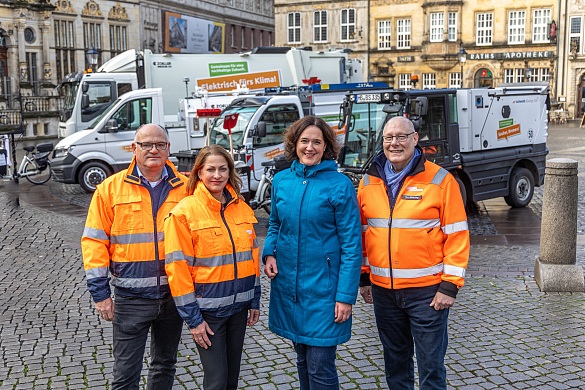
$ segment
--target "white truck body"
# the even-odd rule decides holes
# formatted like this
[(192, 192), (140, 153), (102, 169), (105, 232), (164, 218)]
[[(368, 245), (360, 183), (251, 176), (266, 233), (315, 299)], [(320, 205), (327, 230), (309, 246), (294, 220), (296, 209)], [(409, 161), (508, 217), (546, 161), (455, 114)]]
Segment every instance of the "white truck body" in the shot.
[[(259, 90), (267, 86), (286, 85), (303, 85), (305, 80), (315, 77), (326, 83), (360, 82), (362, 77), (361, 64), (358, 60), (349, 60), (347, 53), (339, 51), (316, 52), (286, 48), (259, 48), (253, 52), (234, 54), (154, 54), (148, 50), (143, 51), (129, 50), (113, 58), (100, 67), (97, 72), (84, 74), (79, 73), (64, 80), (61, 85), (65, 94), (65, 106), (62, 112), (58, 132), (59, 137), (64, 137), (87, 127), (119, 96), (128, 91), (143, 88), (163, 88), (165, 114), (168, 116), (177, 114), (177, 102), (182, 98), (190, 96), (189, 87), (205, 84), (211, 92), (234, 90), (237, 84), (245, 83), (250, 90)], [(270, 77), (262, 77), (263, 72), (271, 72), (273, 80), (267, 85), (261, 83)], [(261, 75), (257, 77), (246, 77), (251, 74)]]
[(550, 105), (548, 83), (520, 83), (515, 84), (503, 84), (496, 88), (417, 90), (404, 91), (384, 89), (348, 96), (344, 102), (344, 125), (349, 128), (340, 159), (341, 168), (357, 183), (381, 147), (381, 135), (384, 124), (393, 116), (406, 115), (411, 119), (419, 135), (419, 143), (427, 159), (440, 165), (451, 172), (459, 182), (464, 199), (478, 201), (503, 196), (511, 207), (524, 207), (530, 202), (535, 187), (543, 184), (547, 149), (546, 145), (548, 125), (547, 115)]

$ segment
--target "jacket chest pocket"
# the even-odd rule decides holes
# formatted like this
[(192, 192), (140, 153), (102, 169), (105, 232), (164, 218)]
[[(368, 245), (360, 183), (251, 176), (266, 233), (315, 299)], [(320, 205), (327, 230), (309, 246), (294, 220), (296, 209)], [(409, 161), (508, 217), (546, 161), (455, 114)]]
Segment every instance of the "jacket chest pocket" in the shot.
[(227, 237), (218, 221), (211, 219), (197, 219), (199, 220), (190, 221), (189, 225), (191, 232), (194, 245), (194, 249), (196, 260), (195, 265), (206, 265), (206, 259), (210, 259), (211, 257), (224, 254), (226, 250), (226, 246), (224, 242)]
[(112, 233), (140, 230), (144, 229), (144, 219), (148, 217), (148, 211), (144, 210), (144, 206), (142, 203), (142, 199), (140, 195), (127, 195), (123, 196), (115, 196), (114, 201), (114, 220), (112, 226)]
[(254, 229), (254, 225), (257, 221), (253, 215), (236, 215), (233, 219), (233, 223), (230, 224), (230, 229), (234, 242), (237, 251), (242, 251), (249, 250), (253, 247), (255, 235)]

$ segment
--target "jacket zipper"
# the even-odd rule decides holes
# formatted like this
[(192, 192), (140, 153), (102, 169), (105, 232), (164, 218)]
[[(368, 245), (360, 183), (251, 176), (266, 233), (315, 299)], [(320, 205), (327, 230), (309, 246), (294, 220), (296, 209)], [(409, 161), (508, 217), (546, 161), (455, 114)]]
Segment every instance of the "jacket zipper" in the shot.
[[(238, 284), (237, 283), (238, 279), (237, 260), (235, 244), (233, 238), (231, 231), (228, 224), (227, 223), (224, 213), (225, 209), (229, 204), (227, 205), (221, 205), (220, 214), (223, 222), (226, 227), (232, 246), (232, 253), (234, 268), (234, 283)], [(235, 289), (233, 301), (232, 305), (236, 304), (237, 293), (237, 289)]]

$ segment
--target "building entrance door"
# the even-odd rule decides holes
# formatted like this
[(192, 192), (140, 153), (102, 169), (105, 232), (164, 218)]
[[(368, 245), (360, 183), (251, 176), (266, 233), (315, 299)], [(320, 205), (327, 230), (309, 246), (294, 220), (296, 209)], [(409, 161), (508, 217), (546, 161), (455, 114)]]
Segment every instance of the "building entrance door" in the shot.
[(491, 70), (484, 68), (478, 70), (475, 74), (474, 79), (474, 87), (477, 88), (492, 87), (493, 85), (493, 78)]
[(582, 117), (585, 112), (585, 76), (583, 76), (580, 81), (580, 84), (578, 88), (578, 98), (577, 103), (578, 101), (577, 108), (578, 112), (576, 113), (576, 117)]

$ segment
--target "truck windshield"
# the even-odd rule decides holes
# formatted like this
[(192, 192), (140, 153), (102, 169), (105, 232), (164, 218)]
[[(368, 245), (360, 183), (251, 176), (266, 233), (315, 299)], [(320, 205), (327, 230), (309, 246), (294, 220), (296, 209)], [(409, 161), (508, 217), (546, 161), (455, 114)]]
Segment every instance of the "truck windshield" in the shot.
[(368, 103), (354, 103), (352, 107), (352, 113), (353, 125), (346, 137), (346, 142), (343, 146), (344, 152), (344, 160), (339, 163), (344, 166), (361, 167), (376, 150), (381, 144), (381, 131), (385, 122), (389, 119), (387, 114), (383, 112), (384, 104)]
[(232, 130), (232, 143), (234, 147), (244, 144), (244, 139), (245, 131), (253, 115), (261, 106), (247, 106), (245, 107), (234, 107), (228, 108), (222, 112), (221, 116), (215, 120), (210, 132), (210, 144), (217, 144), (229, 150), (230, 143), (227, 129), (224, 129), (224, 119), (227, 115), (238, 114), (238, 118), (236, 124)]
[(110, 113), (109, 107), (110, 107), (116, 104), (120, 99), (117, 99), (106, 106), (103, 111), (88, 127), (88, 129), (93, 129), (104, 117)]
[(74, 82), (69, 82), (61, 84), (61, 93), (63, 97), (63, 106), (61, 112), (61, 116), (60, 121), (65, 122), (71, 117), (72, 113), (75, 103), (77, 93), (79, 86), (79, 80)]

